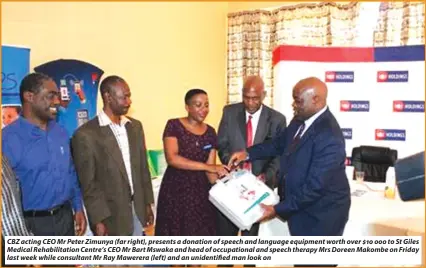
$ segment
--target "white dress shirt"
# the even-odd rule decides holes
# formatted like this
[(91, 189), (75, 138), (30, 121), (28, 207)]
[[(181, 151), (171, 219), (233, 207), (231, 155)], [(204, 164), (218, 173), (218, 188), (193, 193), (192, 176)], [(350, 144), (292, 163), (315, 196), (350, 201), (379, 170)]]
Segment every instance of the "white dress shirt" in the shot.
[(249, 118), (249, 116), (252, 116), (251, 123), (252, 121), (252, 130), (253, 130), (252, 134), (252, 139), (253, 139), (251, 144), (255, 145), (254, 144), (254, 141), (256, 133), (259, 120), (260, 116), (263, 106), (262, 104), (261, 106), (255, 113), (251, 114), (246, 111), (245, 113), (246, 115), (246, 125), (247, 125)]
[[(305, 134), (308, 129), (314, 122), (317, 118), (327, 110), (328, 106), (325, 106), (325, 107), (316, 113), (304, 122), (305, 123), (305, 127), (300, 137), (301, 137)], [(294, 137), (296, 137), (298, 134), (300, 130), (300, 126), (299, 129), (296, 133)]]
[(132, 178), (131, 165), (129, 145), (128, 137), (126, 128), (126, 124), (131, 122), (126, 116), (122, 116), (120, 120), (120, 124), (113, 123), (106, 113), (102, 110), (98, 116), (100, 126), (109, 126), (114, 134), (120, 149), (125, 166), (130, 186), (131, 191), (131, 195), (133, 195), (134, 191)]

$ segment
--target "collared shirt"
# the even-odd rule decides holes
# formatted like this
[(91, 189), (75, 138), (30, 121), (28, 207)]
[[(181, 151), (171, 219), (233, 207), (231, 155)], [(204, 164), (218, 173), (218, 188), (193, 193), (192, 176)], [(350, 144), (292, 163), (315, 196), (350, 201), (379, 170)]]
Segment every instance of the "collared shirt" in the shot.
[(2, 215), (1, 219), (2, 223), (2, 236), (27, 236), (32, 235), (27, 229), (23, 215), (21, 202), (19, 188), (17, 184), (16, 177), (11, 168), (5, 157), (2, 157)]
[(254, 144), (254, 141), (256, 133), (259, 120), (261, 112), (262, 112), (263, 105), (260, 106), (260, 107), (255, 113), (251, 114), (248, 112), (247, 111), (245, 112), (246, 116), (246, 125), (249, 119), (249, 116), (252, 116), (252, 128), (253, 132), (252, 139), (253, 139), (251, 144)]
[[(316, 113), (304, 122), (305, 123), (305, 127), (301, 135), (301, 137), (305, 134), (308, 129), (314, 122), (318, 117), (326, 111), (328, 107), (326, 105), (325, 107)], [(296, 132), (295, 137), (296, 137), (299, 132), (300, 128), (299, 126), (299, 130)]]
[(16, 175), (22, 191), (22, 200), (24, 211), (35, 210), (48, 210), (65, 203), (71, 201), (74, 211), (77, 212), (82, 210), (82, 199), (79, 185), (70, 150), (70, 141), (66, 131), (60, 125), (53, 121), (48, 121), (47, 130), (43, 130), (22, 117), (19, 118), (3, 129), (2, 142), (2, 147), (3, 153), (8, 159), (12, 169)]
[(129, 182), (132, 196), (134, 192), (132, 177), (130, 154), (128, 137), (126, 128), (126, 124), (131, 122), (127, 117), (123, 116), (120, 119), (120, 124), (113, 123), (106, 113), (102, 110), (98, 116), (100, 126), (109, 126), (113, 133), (116, 139), (121, 152)]

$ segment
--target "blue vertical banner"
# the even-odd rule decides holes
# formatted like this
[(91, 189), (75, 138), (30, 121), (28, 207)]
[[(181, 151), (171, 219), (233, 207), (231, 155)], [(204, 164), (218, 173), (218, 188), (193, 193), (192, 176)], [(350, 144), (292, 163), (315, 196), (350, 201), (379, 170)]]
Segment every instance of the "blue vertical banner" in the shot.
[(61, 104), (58, 112), (57, 121), (65, 127), (70, 137), (72, 136), (76, 129), (89, 120), (96, 116), (97, 110), (97, 101), (99, 82), (104, 71), (89, 63), (78, 60), (68, 59), (60, 59), (43, 64), (34, 68), (36, 72), (43, 73), (51, 77), (57, 84), (60, 91), (60, 98)]
[(2, 45), (2, 106), (20, 106), (21, 104), (19, 94), (19, 88), (21, 80), (29, 73), (30, 65), (30, 49), (28, 48), (8, 46)]
[(29, 72), (30, 66), (30, 49), (28, 48), (11, 46), (2, 45), (2, 128), (11, 123), (18, 118), (21, 108), (21, 103), (19, 93), (19, 89), (21, 81)]

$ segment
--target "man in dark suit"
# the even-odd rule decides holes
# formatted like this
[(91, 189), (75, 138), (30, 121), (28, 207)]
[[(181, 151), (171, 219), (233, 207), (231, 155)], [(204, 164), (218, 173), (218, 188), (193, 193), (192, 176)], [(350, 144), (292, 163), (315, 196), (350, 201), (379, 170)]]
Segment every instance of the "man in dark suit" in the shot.
[(289, 229), (292, 236), (341, 236), (348, 220), (351, 201), (349, 183), (345, 173), (345, 142), (339, 124), (326, 105), (327, 87), (322, 81), (315, 77), (311, 77), (298, 81), (293, 90), (293, 98), (294, 118), (284, 133), (273, 140), (254, 146), (245, 151), (233, 154), (228, 164), (232, 166), (242, 161), (253, 161), (274, 156), (281, 156), (280, 167), (280, 182), (279, 192), (281, 202), (274, 206), (262, 205), (264, 209), (264, 214), (260, 221), (272, 218), (277, 215), (288, 222)]
[[(223, 110), (223, 113), (218, 132), (218, 151), (221, 162), (227, 164), (232, 153), (244, 150), (254, 144), (258, 144), (272, 139), (285, 129), (286, 125), (286, 120), (285, 116), (263, 104), (262, 103), (265, 97), (264, 82), (259, 76), (250, 76), (245, 81), (243, 87), (243, 102), (226, 106)], [(256, 161), (244, 166), (260, 179), (273, 189), (276, 185), (276, 178), (279, 165), (279, 157), (269, 157), (264, 159)], [(218, 211), (218, 236), (237, 236), (239, 229), (228, 218)], [(242, 231), (242, 235), (258, 236), (259, 224), (255, 224), (249, 231)]]
[(77, 130), (72, 139), (72, 145), (74, 161), (83, 192), (84, 201), (91, 228), (95, 235), (117, 235), (121, 236), (138, 235), (144, 235), (143, 226), (153, 223), (153, 215), (151, 206), (154, 202), (152, 184), (148, 166), (143, 126), (140, 121), (126, 116), (131, 104), (131, 93), (128, 85), (123, 79), (117, 76), (109, 76), (102, 81), (100, 88), (104, 106), (99, 115), (82, 126)]

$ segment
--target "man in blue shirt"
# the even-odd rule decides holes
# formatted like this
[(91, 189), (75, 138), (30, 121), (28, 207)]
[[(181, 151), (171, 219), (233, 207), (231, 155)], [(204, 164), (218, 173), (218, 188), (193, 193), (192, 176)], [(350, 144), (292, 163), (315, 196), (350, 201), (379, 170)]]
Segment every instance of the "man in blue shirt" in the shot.
[(24, 215), (27, 226), (32, 233), (37, 236), (64, 236), (83, 235), (86, 228), (86, 220), (82, 208), (82, 198), (70, 151), (70, 142), (66, 130), (55, 122), (56, 113), (59, 102), (57, 85), (50, 77), (39, 73), (33, 73), (26, 76), (22, 81), (20, 87), (20, 96), (22, 104), (22, 114), (18, 119), (3, 129), (2, 142), (2, 149), (18, 179), (21, 189)]

